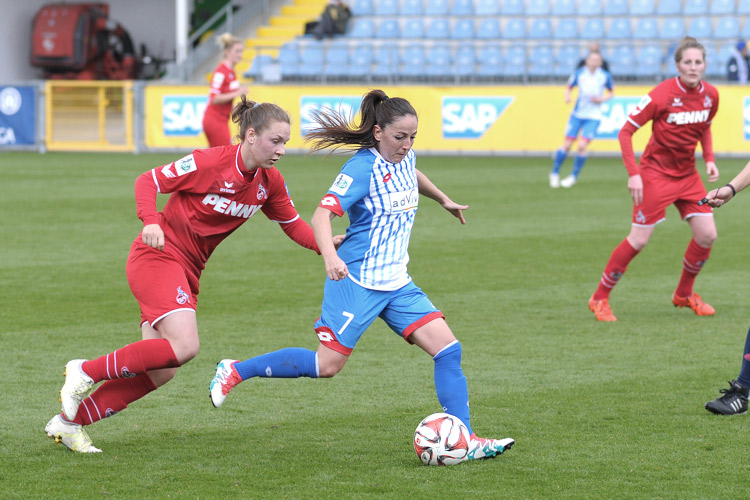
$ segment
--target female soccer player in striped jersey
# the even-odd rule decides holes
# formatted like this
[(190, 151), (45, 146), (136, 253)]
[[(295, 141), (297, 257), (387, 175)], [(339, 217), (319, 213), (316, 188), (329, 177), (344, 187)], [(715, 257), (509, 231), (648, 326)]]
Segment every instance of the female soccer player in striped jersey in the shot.
[[(691, 228), (693, 236), (684, 255), (682, 276), (672, 297), (673, 306), (688, 307), (700, 316), (714, 315), (715, 310), (693, 291), (694, 280), (707, 260), (717, 235), (711, 207), (705, 204), (700, 206), (695, 203), (707, 194), (695, 164), (695, 147), (700, 140), (709, 181), (714, 182), (719, 178), (719, 172), (714, 160), (710, 125), (718, 109), (719, 96), (716, 88), (701, 80), (706, 68), (704, 47), (693, 38), (687, 37), (680, 42), (674, 54), (678, 76), (662, 82), (643, 98), (637, 107), (630, 115), (618, 136), (624, 163), (629, 175), (628, 186), (633, 202), (632, 222), (630, 234), (615, 248), (604, 270), (599, 286), (589, 301), (589, 307), (599, 321), (617, 321), (609, 305), (609, 295), (624, 273), (631, 260), (646, 246), (657, 224), (664, 220), (666, 207), (673, 203)], [(649, 121), (652, 121), (652, 135), (638, 165), (632, 148), (632, 135)]]
[[(209, 257), (220, 242), (260, 210), (271, 220), (277, 222), (290, 238), (303, 247), (318, 251), (312, 228), (300, 218), (290, 199), (284, 179), (274, 165), (285, 153), (284, 147), (290, 136), (290, 121), (286, 112), (275, 104), (247, 102), (244, 95), (233, 111), (233, 120), (239, 127), (242, 139), (238, 145), (198, 150), (180, 160), (146, 172), (136, 179), (135, 188), (137, 214), (144, 224), (142, 232), (132, 244), (126, 267), (128, 282), (141, 308), (142, 340), (90, 361), (78, 359), (67, 362), (65, 383), (61, 391), (62, 414), (54, 416), (45, 427), (48, 436), (78, 452), (98, 452), (83, 427), (116, 413), (173, 378), (178, 368), (196, 356), (199, 346), (196, 312), (200, 276)], [(157, 193), (172, 193), (161, 213), (157, 212)], [(102, 381), (102, 385), (92, 393), (93, 386)]]
[[(390, 328), (408, 342), (417, 345), (434, 358), (434, 379), (438, 399), (444, 411), (458, 417), (465, 423), (471, 434), (469, 459), (491, 458), (511, 447), (513, 439), (480, 439), (471, 431), (467, 384), (461, 368), (461, 345), (448, 326), (443, 315), (413, 282), (407, 272), (408, 246), (420, 193), (434, 200), (465, 224), (462, 211), (469, 207), (455, 203), (416, 168), (416, 155), (412, 148), (417, 132), (417, 115), (410, 103), (403, 98), (390, 98), (381, 90), (372, 90), (364, 96), (361, 106), (361, 120), (358, 128), (351, 128), (346, 118), (325, 111), (317, 115), (320, 128), (308, 135), (314, 142), (313, 151), (331, 147), (357, 148), (356, 154), (347, 161), (312, 217), (311, 221), (324, 263), (327, 276), (321, 315), (314, 326), (320, 343), (316, 351), (299, 348), (289, 348), (269, 353), (240, 362), (228, 359), (221, 361), (209, 386), (213, 406), (220, 407), (230, 390), (243, 380), (254, 377), (296, 378), (301, 377), (332, 377), (342, 370), (359, 338), (377, 317), (382, 318)], [(350, 222), (346, 236), (337, 253), (332, 240), (331, 220), (347, 212)]]

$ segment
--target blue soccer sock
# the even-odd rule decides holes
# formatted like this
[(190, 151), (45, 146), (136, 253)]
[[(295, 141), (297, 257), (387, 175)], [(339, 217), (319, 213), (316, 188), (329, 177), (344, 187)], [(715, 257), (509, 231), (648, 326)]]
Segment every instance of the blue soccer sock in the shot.
[(553, 166), (552, 173), (555, 174), (559, 174), (562, 165), (567, 157), (567, 153), (563, 149), (559, 149), (556, 153)]
[(586, 155), (576, 155), (574, 159), (572, 175), (577, 178), (585, 163), (586, 163), (587, 157)]
[(456, 340), (444, 348), (433, 358), (435, 363), (434, 370), (434, 377), (435, 387), (438, 399), (444, 411), (459, 418), (467, 427), (470, 434), (473, 433), (470, 423), (470, 414), (467, 382), (461, 368), (461, 356), (462, 352), (460, 342)]
[[(746, 388), (750, 390), (750, 361), (744, 358), (744, 355), (750, 354), (750, 329), (747, 336), (743, 354), (743, 358), (740, 373), (737, 380), (742, 385)], [(747, 392), (745, 395), (748, 396)]]
[(251, 358), (234, 364), (235, 368), (243, 380), (253, 377), (290, 378), (306, 377), (317, 378), (318, 372), (317, 353), (308, 349), (298, 348), (287, 348)]

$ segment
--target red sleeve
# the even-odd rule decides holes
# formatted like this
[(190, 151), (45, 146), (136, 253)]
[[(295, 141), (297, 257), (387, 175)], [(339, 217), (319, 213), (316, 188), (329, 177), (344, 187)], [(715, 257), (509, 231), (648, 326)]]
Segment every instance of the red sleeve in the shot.
[(315, 240), (313, 230), (309, 224), (300, 218), (299, 218), (290, 223), (281, 223), (280, 226), (287, 236), (301, 246), (312, 250), (320, 254), (319, 249)]
[(135, 189), (136, 209), (138, 218), (143, 221), (144, 225), (154, 224), (158, 224), (159, 218), (156, 205), (156, 201), (158, 190), (157, 186), (153, 177), (153, 171), (147, 171), (139, 176), (135, 182)]
[(704, 129), (704, 130), (701, 136), (700, 141), (703, 153), (703, 157), (706, 162), (714, 162), (715, 160), (713, 149), (712, 140), (712, 135), (710, 125)]
[(627, 121), (618, 134), (618, 138), (620, 145), (623, 162), (628, 172), (628, 176), (639, 175), (639, 167), (636, 160), (632, 144), (632, 135), (638, 130), (634, 124), (629, 121)]

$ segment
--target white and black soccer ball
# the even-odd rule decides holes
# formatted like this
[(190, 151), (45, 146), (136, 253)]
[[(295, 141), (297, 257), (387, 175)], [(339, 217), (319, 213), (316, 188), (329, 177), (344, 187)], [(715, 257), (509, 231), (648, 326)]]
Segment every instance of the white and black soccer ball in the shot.
[(470, 437), (468, 429), (460, 419), (447, 413), (435, 413), (423, 419), (415, 430), (413, 443), (417, 455), (425, 465), (455, 465), (466, 460), (469, 450), (469, 443)]

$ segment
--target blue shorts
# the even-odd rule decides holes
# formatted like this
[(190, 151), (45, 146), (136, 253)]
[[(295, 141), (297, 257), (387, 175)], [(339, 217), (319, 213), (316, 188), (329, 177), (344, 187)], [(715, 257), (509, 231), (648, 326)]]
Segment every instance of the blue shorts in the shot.
[(315, 330), (321, 343), (334, 350), (348, 356), (361, 336), (377, 317), (381, 317), (393, 331), (406, 340), (418, 328), (438, 318), (444, 318), (443, 314), (435, 308), (424, 292), (412, 282), (397, 290), (387, 291), (367, 289), (347, 278), (337, 281), (326, 279), (321, 316), (315, 323)]
[(594, 139), (601, 120), (589, 119), (582, 119), (571, 115), (568, 122), (565, 133), (565, 137), (571, 139), (576, 139), (581, 132), (581, 138), (590, 141)]

